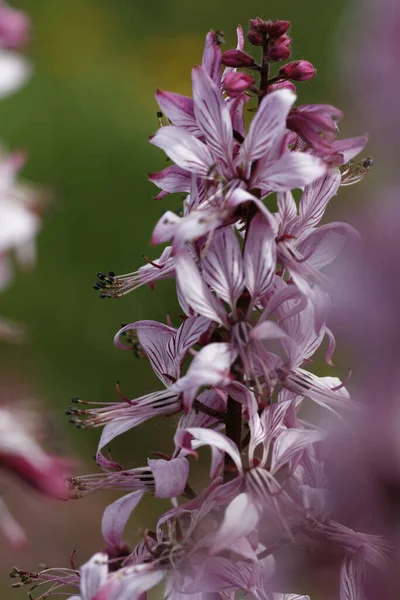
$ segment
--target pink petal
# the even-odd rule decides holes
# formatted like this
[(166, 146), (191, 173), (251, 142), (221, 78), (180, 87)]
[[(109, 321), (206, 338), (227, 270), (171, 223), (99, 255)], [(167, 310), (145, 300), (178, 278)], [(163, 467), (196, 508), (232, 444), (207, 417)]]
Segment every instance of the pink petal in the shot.
[(299, 203), (299, 213), (300, 221), (299, 225), (301, 229), (311, 228), (318, 224), (324, 214), (327, 205), (330, 199), (337, 193), (341, 180), (341, 175), (339, 169), (331, 169), (325, 176), (315, 181), (310, 185), (306, 187)]
[(232, 163), (233, 142), (233, 136), (232, 125), (228, 107), (225, 102), (219, 89), (206, 73), (202, 67), (195, 67), (192, 71), (194, 110), (197, 123), (204, 134), (207, 146), (215, 157), (219, 157), (228, 166)]
[(368, 134), (357, 137), (334, 141), (331, 145), (332, 152), (335, 154), (340, 154), (343, 158), (343, 163), (345, 164), (348, 162), (361, 152), (365, 147), (368, 141)]
[(364, 596), (363, 592), (365, 571), (365, 552), (362, 546), (352, 558), (345, 558), (342, 563), (340, 571), (340, 600), (363, 600)]
[(223, 323), (226, 318), (226, 313), (222, 303), (214, 296), (211, 293), (204, 282), (194, 261), (187, 252), (179, 252), (175, 257), (175, 263), (177, 282), (181, 292), (189, 306), (196, 312), (218, 323)]
[(151, 242), (153, 245), (167, 242), (173, 240), (175, 235), (182, 220), (180, 217), (171, 211), (166, 211), (159, 220), (156, 224), (153, 230), (152, 235)]
[(206, 255), (202, 261), (203, 275), (207, 283), (216, 293), (222, 299), (233, 307), (244, 289), (244, 279), (242, 255), (241, 249), (237, 238), (232, 227), (226, 227), (214, 233), (212, 240)]
[(207, 317), (188, 317), (179, 328), (176, 332), (176, 335), (168, 342), (167, 352), (171, 360), (173, 360), (179, 365), (182, 361), (190, 348), (199, 341), (200, 337), (209, 329), (212, 323)]
[(179, 496), (183, 493), (186, 485), (189, 472), (189, 461), (184, 457), (178, 457), (170, 460), (158, 459), (149, 459), (148, 463), (153, 473), (155, 481), (155, 497), (162, 498), (171, 498)]
[(174, 439), (175, 443), (178, 447), (181, 447), (189, 453), (195, 454), (196, 449), (205, 445), (211, 446), (211, 449), (215, 449), (227, 453), (232, 459), (240, 473), (242, 473), (242, 463), (240, 453), (236, 445), (228, 438), (223, 434), (213, 430), (196, 427), (192, 428), (188, 428), (177, 432)]
[(264, 97), (258, 110), (250, 126), (249, 131), (241, 148), (240, 153), (241, 162), (247, 167), (254, 161), (263, 157), (268, 154), (273, 147), (277, 139), (283, 136), (286, 129), (286, 118), (296, 98), (294, 94), (288, 90), (280, 90)]
[(179, 363), (176, 363), (173, 357), (167, 352), (170, 342), (174, 339), (176, 332), (173, 328), (156, 321), (144, 320), (132, 323), (123, 327), (115, 336), (114, 342), (117, 347), (124, 349), (130, 349), (129, 346), (124, 346), (118, 341), (121, 334), (127, 331), (136, 331), (139, 342), (151, 363), (153, 370), (159, 378), (167, 387), (171, 384), (171, 379), (165, 375), (167, 374), (177, 379), (179, 368)]
[(273, 448), (271, 460), (271, 473), (273, 474), (286, 464), (295, 458), (298, 453), (308, 446), (310, 446), (314, 443), (320, 441), (324, 438), (324, 433), (317, 431), (307, 430), (289, 429), (280, 434), (275, 441)]
[(281, 228), (282, 232), (291, 233), (288, 229), (291, 224), (297, 220), (297, 207), (292, 194), (289, 190), (285, 192), (279, 192), (277, 195), (279, 214), (281, 218)]
[(127, 522), (131, 514), (145, 493), (143, 490), (138, 490), (126, 495), (111, 504), (107, 506), (103, 514), (102, 523), (102, 534), (106, 542), (111, 546), (117, 547), (123, 544), (123, 532)]
[(172, 166), (168, 167), (157, 173), (150, 173), (148, 177), (149, 180), (162, 190), (169, 193), (184, 192), (190, 192), (191, 177), (190, 173), (173, 164)]
[(156, 99), (162, 111), (172, 123), (174, 125), (184, 129), (190, 133), (197, 136), (202, 135), (197, 125), (194, 114), (194, 107), (192, 99), (175, 93), (159, 90), (157, 90)]
[(106, 582), (108, 574), (108, 556), (104, 553), (97, 553), (87, 562), (80, 568), (81, 586), (81, 593), (84, 600), (92, 600), (101, 587)]
[(307, 263), (318, 270), (332, 263), (339, 255), (347, 242), (352, 243), (352, 248), (351, 255), (353, 256), (361, 250), (361, 239), (359, 233), (352, 227), (345, 223), (329, 223), (329, 224), (318, 227), (307, 236), (304, 240), (300, 242), (297, 248), (302, 255), (307, 258)]
[[(240, 546), (236, 544), (256, 529), (260, 515), (250, 496), (245, 493), (241, 493), (230, 503), (225, 512), (223, 521), (219, 529), (215, 535), (210, 549), (210, 553), (215, 554), (225, 549), (233, 549), (240, 552)], [(244, 555), (249, 558), (255, 559), (255, 553), (249, 546)]]
[(221, 80), (221, 50), (219, 44), (217, 43), (215, 34), (212, 30), (207, 34), (206, 41), (203, 56), (202, 62), (202, 66), (205, 72), (213, 81), (217, 86), (220, 86)]
[(203, 386), (224, 386), (229, 384), (232, 379), (230, 372), (230, 368), (235, 359), (237, 354), (230, 343), (211, 343), (201, 349), (195, 356), (185, 376), (180, 379), (171, 387), (171, 391), (175, 393), (183, 393), (184, 406), (187, 412), (190, 407), (198, 389)]
[(259, 212), (252, 220), (250, 226), (244, 250), (244, 263), (245, 283), (252, 299), (252, 306), (258, 302), (270, 289), (275, 274), (276, 258), (276, 249), (274, 233), (269, 224)]
[(265, 189), (276, 191), (284, 191), (303, 187), (310, 184), (317, 179), (325, 174), (327, 168), (325, 163), (320, 159), (304, 152), (285, 152), (279, 159), (274, 162), (270, 162), (264, 165), (260, 165), (254, 178), (253, 185)]
[(190, 172), (195, 173), (204, 177), (208, 177), (211, 170), (214, 165), (214, 160), (206, 145), (191, 134), (175, 126), (167, 126), (159, 129), (156, 133), (150, 140), (151, 143), (164, 150), (169, 157), (181, 168)]

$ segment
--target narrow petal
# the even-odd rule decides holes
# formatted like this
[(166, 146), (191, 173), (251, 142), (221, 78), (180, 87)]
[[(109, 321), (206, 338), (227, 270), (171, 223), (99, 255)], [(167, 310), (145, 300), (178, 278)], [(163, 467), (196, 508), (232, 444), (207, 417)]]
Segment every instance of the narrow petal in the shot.
[(231, 120), (229, 110), (222, 95), (220, 90), (207, 74), (202, 67), (195, 67), (192, 71), (193, 93), (195, 117), (199, 127), (203, 131), (207, 145), (214, 156), (220, 158), (228, 166), (232, 163), (233, 140), (233, 133)]
[(365, 570), (365, 552), (362, 546), (352, 558), (345, 558), (342, 563), (340, 573), (340, 600), (363, 600), (364, 596), (363, 593)]
[(130, 349), (130, 347), (122, 345), (119, 341), (119, 336), (127, 331), (136, 331), (137, 336), (140, 344), (151, 364), (154, 371), (161, 381), (168, 387), (171, 383), (171, 379), (165, 375), (169, 375), (175, 379), (178, 377), (179, 365), (167, 351), (170, 343), (174, 338), (176, 334), (175, 329), (159, 322), (150, 320), (145, 320), (132, 323), (123, 327), (116, 335), (113, 342), (120, 348), (125, 349)]
[(275, 274), (276, 258), (276, 250), (274, 233), (269, 224), (259, 212), (252, 220), (250, 226), (244, 250), (244, 262), (245, 284), (251, 296), (253, 306), (269, 291)]
[(123, 532), (127, 522), (131, 514), (145, 493), (143, 490), (138, 490), (126, 495), (111, 504), (107, 506), (103, 514), (102, 523), (102, 534), (106, 542), (111, 546), (117, 547), (123, 544)]
[[(210, 550), (210, 554), (216, 554), (222, 550), (227, 549), (239, 550), (235, 545), (243, 538), (252, 533), (258, 523), (260, 515), (254, 503), (249, 495), (245, 493), (241, 493), (234, 499), (226, 509), (223, 521), (219, 529), (215, 535)], [(254, 551), (249, 553), (255, 558)]]
[(314, 268), (319, 270), (333, 262), (339, 255), (347, 243), (351, 244), (352, 248), (349, 254), (353, 257), (357, 255), (361, 250), (361, 238), (358, 232), (352, 227), (345, 223), (328, 223), (330, 224), (320, 226), (313, 231), (303, 240), (298, 245), (297, 249), (306, 259), (308, 264)]
[(199, 388), (203, 386), (224, 386), (229, 384), (232, 379), (230, 372), (230, 368), (237, 355), (231, 344), (225, 343), (211, 343), (202, 348), (195, 356), (185, 376), (180, 379), (171, 387), (171, 391), (175, 393), (183, 393), (184, 405), (187, 412), (190, 408), (193, 400)]
[(226, 313), (222, 303), (214, 296), (213, 296), (204, 282), (194, 261), (187, 252), (179, 252), (175, 257), (175, 263), (177, 282), (181, 291), (188, 305), (196, 312), (218, 323), (223, 323), (226, 318)]
[(149, 459), (148, 463), (153, 473), (155, 481), (155, 496), (159, 498), (171, 498), (179, 496), (183, 493), (186, 485), (189, 472), (189, 461), (184, 457), (178, 457), (170, 460), (158, 459)]
[(101, 587), (106, 582), (108, 574), (108, 556), (104, 553), (97, 553), (87, 562), (80, 568), (81, 586), (81, 593), (84, 600), (92, 600)]
[(276, 140), (283, 136), (286, 129), (286, 118), (296, 98), (294, 94), (288, 90), (280, 90), (264, 97), (256, 114), (252, 122), (248, 133), (240, 151), (240, 160), (246, 167), (254, 161), (263, 157), (271, 150)]
[(301, 230), (315, 227), (319, 222), (323, 216), (327, 205), (331, 198), (337, 193), (341, 180), (341, 175), (339, 169), (331, 169), (326, 175), (318, 179), (305, 188), (299, 204), (299, 213), (300, 221), (299, 225)]
[(159, 129), (156, 133), (150, 140), (151, 143), (165, 151), (168, 156), (181, 168), (205, 177), (209, 176), (210, 171), (214, 165), (214, 160), (206, 145), (191, 134), (175, 126), (167, 126)]
[(162, 190), (169, 193), (184, 192), (189, 192), (191, 184), (191, 174), (187, 171), (175, 165), (172, 166), (168, 167), (157, 173), (151, 173), (147, 176), (149, 180)]
[(368, 141), (368, 134), (357, 137), (334, 141), (331, 145), (331, 149), (334, 154), (338, 154), (342, 156), (343, 163), (345, 164), (351, 160), (362, 151), (365, 147)]
[(206, 255), (202, 261), (203, 275), (207, 283), (216, 293), (222, 299), (233, 307), (244, 289), (244, 279), (242, 254), (239, 242), (232, 227), (226, 227), (214, 233), (214, 234)]
[(179, 328), (174, 336), (168, 343), (167, 352), (171, 359), (175, 361), (178, 365), (182, 362), (188, 350), (199, 341), (200, 337), (210, 328), (212, 321), (205, 317), (188, 317)]
[(290, 190), (285, 192), (279, 192), (277, 196), (278, 204), (279, 214), (281, 218), (281, 228), (283, 232), (290, 233), (289, 226), (297, 220), (297, 208), (296, 203)]
[(192, 99), (182, 95), (161, 90), (157, 90), (156, 99), (162, 111), (172, 123), (172, 124), (185, 130), (194, 135), (199, 136), (201, 133), (196, 122), (194, 114), (194, 105)]
[(188, 428), (177, 432), (174, 439), (176, 446), (184, 449), (189, 453), (196, 454), (195, 450), (205, 445), (209, 445), (211, 448), (215, 448), (224, 452), (230, 456), (238, 469), (239, 473), (242, 473), (242, 463), (240, 453), (236, 445), (228, 438), (223, 434), (213, 430), (196, 427), (192, 428)]
[(221, 49), (216, 39), (216, 35), (212, 30), (207, 34), (206, 41), (202, 61), (202, 66), (205, 72), (213, 81), (218, 86), (220, 86), (221, 80)]
[(279, 469), (296, 457), (296, 455), (308, 446), (310, 446), (314, 443), (322, 440), (324, 436), (323, 432), (297, 429), (289, 429), (280, 434), (275, 441), (273, 448), (271, 462), (271, 470), (272, 474), (276, 473)]
[(273, 191), (284, 191), (303, 187), (310, 184), (317, 179), (325, 174), (327, 167), (325, 163), (319, 158), (303, 152), (286, 152), (277, 160), (260, 166), (254, 179), (253, 184), (263, 189), (267, 189)]

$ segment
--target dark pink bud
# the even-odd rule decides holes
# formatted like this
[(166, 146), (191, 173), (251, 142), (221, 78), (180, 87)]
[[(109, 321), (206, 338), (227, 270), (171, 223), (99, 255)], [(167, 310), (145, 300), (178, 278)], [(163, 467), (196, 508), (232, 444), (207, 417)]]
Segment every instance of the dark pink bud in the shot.
[(285, 79), (291, 79), (297, 81), (305, 81), (313, 78), (316, 74), (316, 70), (313, 65), (309, 62), (304, 60), (298, 60), (286, 64), (279, 69), (278, 76)]
[(294, 84), (292, 82), (288, 81), (281, 81), (276, 83), (272, 84), (268, 87), (268, 93), (270, 93), (278, 90), (287, 89), (293, 92), (296, 92), (296, 88)]
[(271, 46), (268, 51), (268, 58), (272, 61), (281, 61), (285, 60), (290, 57), (291, 51), (288, 44), (284, 43), (279, 43)]
[(265, 21), (259, 18), (254, 18), (256, 19), (251, 19), (249, 22), (249, 26), (251, 30), (261, 34), (264, 33), (269, 33), (271, 22), (272, 21)]
[(227, 73), (224, 79), (224, 88), (228, 95), (232, 97), (236, 97), (251, 87), (254, 83), (254, 79), (249, 75), (245, 73), (239, 72), (231, 72)]
[(225, 66), (229, 67), (238, 68), (242, 67), (242, 68), (254, 66), (255, 62), (253, 57), (243, 51), (239, 50), (232, 49), (225, 52), (222, 56), (222, 62)]
[(261, 34), (255, 31), (251, 30), (247, 33), (247, 38), (250, 43), (255, 46), (262, 46), (263, 44), (263, 39)]
[(269, 33), (272, 38), (278, 38), (284, 35), (289, 30), (290, 26), (291, 25), (289, 21), (278, 20), (270, 23), (269, 29)]

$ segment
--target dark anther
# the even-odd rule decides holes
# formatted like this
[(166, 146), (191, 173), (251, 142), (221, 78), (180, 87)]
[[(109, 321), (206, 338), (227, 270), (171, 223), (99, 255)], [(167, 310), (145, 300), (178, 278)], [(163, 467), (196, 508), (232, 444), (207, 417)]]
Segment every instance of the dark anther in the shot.
[(161, 111), (157, 111), (157, 118), (160, 119), (163, 117), (163, 113)]
[(99, 284), (95, 284), (94, 286), (93, 284), (93, 289), (98, 290), (96, 291), (100, 290), (100, 288)]
[(97, 274), (97, 278), (100, 280), (104, 280), (105, 279), (105, 275), (101, 272), (98, 272)]
[(370, 156), (365, 159), (363, 159), (362, 164), (363, 167), (366, 168), (371, 168), (369, 167), (373, 166), (373, 158)]
[(115, 273), (113, 271), (109, 271), (108, 274), (109, 277), (113, 278), (115, 277)]
[(66, 409), (64, 412), (66, 413), (64, 414), (68, 416), (73, 414), (73, 412), (69, 409)]
[(78, 396), (73, 397), (71, 400), (73, 403), (78, 403), (80, 400)]

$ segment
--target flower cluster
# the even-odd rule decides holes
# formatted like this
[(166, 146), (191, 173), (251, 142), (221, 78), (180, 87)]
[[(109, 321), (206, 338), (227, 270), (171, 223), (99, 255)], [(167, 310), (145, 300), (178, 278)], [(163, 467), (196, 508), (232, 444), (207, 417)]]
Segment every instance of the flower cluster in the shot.
[[(161, 390), (131, 400), (118, 389), (120, 400), (97, 406), (76, 397), (67, 412), (79, 428), (102, 427), (96, 458), (102, 472), (71, 478), (71, 496), (76, 498), (101, 489), (122, 489), (126, 494), (105, 509), (101, 528), (106, 546), (79, 569), (46, 569), (38, 574), (14, 570), (11, 575), (39, 590), (44, 585), (43, 599), (58, 593), (63, 584), (81, 590), (69, 600), (129, 600), (146, 598), (146, 591), (164, 581), (166, 599), (232, 598), (243, 592), (255, 600), (309, 598), (292, 593), (291, 565), (309, 550), (333, 551), (341, 563), (340, 599), (361, 599), (365, 563), (381, 568), (386, 563), (387, 545), (380, 537), (351, 529), (336, 520), (324, 465), (323, 444), (326, 434), (321, 426), (305, 418), (303, 406), (307, 398), (339, 421), (359, 409), (337, 376), (320, 377), (309, 370), (314, 355), (324, 344), (327, 363), (332, 366), (335, 337), (327, 325), (332, 281), (324, 270), (347, 248), (359, 245), (358, 233), (345, 223), (320, 224), (327, 205), (342, 184), (354, 183), (363, 177), (371, 161), (354, 162), (354, 158), (365, 146), (366, 136), (343, 140), (336, 139), (339, 110), (327, 105), (296, 106), (295, 83), (310, 79), (317, 73), (308, 61), (287, 62), (272, 74), (273, 64), (290, 58), (289, 22), (251, 20), (247, 40), (262, 52), (260, 64), (246, 51), (242, 28), (238, 27), (238, 48), (221, 53), (222, 33), (208, 33), (202, 63), (192, 70), (193, 98), (158, 90), (161, 126), (149, 141), (163, 150), (174, 164), (149, 177), (161, 190), (158, 199), (175, 192), (185, 193), (182, 217), (168, 210), (154, 227), (152, 244), (169, 243), (160, 256), (130, 274), (99, 273), (95, 287), (105, 297), (120, 297), (146, 283), (151, 287), (160, 279), (174, 278), (183, 315), (181, 325), (145, 320), (126, 325), (115, 335), (116, 346), (147, 358), (161, 383)], [(127, 470), (103, 452), (113, 439), (151, 418), (179, 415), (172, 454), (149, 459), (145, 466)], [(154, 531), (147, 530), (133, 550), (124, 537), (125, 524), (136, 506), (146, 493), (171, 500), (172, 508), (160, 516)], [(191, 462), (202, 445), (212, 448), (208, 485), (200, 492), (189, 481)], [(255, 113), (249, 127), (245, 123), (246, 108)], [(292, 193), (294, 189), (302, 190), (298, 203)]]

